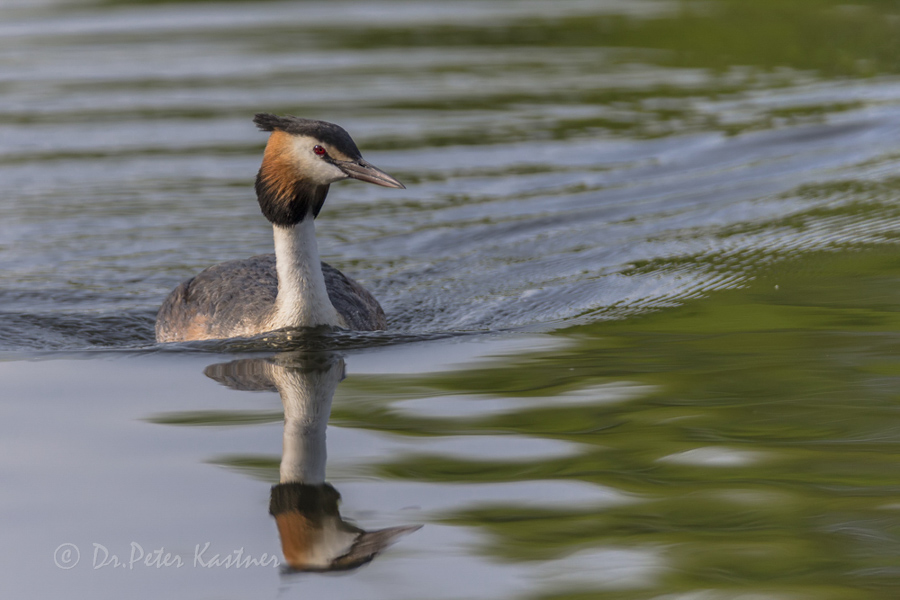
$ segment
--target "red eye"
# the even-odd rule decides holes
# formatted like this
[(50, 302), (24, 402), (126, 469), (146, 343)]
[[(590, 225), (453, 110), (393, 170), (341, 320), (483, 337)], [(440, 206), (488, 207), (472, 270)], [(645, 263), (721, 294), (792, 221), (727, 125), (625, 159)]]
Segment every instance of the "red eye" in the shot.
[(315, 147), (314, 145), (313, 151), (316, 155), (320, 156), (324, 156), (326, 153), (326, 149), (320, 145), (316, 145)]

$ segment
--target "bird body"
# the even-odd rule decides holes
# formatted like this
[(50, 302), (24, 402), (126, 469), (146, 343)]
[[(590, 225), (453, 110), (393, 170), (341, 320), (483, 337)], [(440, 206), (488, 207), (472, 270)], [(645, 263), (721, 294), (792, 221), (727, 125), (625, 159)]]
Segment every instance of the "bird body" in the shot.
[(326, 325), (358, 330), (385, 329), (387, 319), (376, 299), (358, 283), (319, 259), (314, 220), (323, 206), (330, 184), (341, 179), (353, 178), (388, 187), (404, 188), (400, 182), (364, 161), (350, 136), (338, 126), (326, 122), (260, 114), (254, 119), (261, 129), (271, 132), (256, 183), (257, 198), (263, 213), (273, 226), (275, 253), (222, 263), (208, 268), (177, 286), (164, 301), (157, 316), (156, 335), (158, 342), (164, 342), (245, 337), (284, 328)]

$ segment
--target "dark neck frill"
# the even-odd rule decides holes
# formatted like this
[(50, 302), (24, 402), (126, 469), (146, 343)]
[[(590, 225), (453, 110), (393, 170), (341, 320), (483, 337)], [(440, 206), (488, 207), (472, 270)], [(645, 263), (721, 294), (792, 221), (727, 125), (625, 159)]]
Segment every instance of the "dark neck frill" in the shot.
[(317, 217), (323, 206), (329, 189), (328, 185), (320, 186), (311, 184), (301, 179), (296, 179), (292, 181), (285, 181), (283, 176), (274, 177), (266, 172), (266, 168), (264, 164), (257, 176), (255, 187), (260, 208), (265, 217), (274, 225), (286, 227), (293, 226), (303, 221), (306, 216), (311, 213), (313, 218)]

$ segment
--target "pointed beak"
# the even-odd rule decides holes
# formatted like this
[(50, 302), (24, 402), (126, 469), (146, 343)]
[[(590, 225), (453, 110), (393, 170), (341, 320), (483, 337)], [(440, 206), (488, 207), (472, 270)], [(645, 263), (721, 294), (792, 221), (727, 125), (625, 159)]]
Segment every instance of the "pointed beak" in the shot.
[(386, 187), (392, 188), (405, 189), (404, 185), (396, 179), (385, 172), (373, 166), (363, 159), (355, 161), (335, 161), (334, 164), (344, 172), (348, 177)]

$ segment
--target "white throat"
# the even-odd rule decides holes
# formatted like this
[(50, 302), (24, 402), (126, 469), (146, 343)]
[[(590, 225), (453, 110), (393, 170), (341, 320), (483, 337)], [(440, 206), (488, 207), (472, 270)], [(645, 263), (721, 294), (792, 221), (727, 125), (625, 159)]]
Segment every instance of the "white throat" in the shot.
[(288, 327), (327, 325), (339, 326), (339, 317), (328, 296), (316, 241), (314, 220), (310, 214), (299, 224), (287, 227), (273, 225), (278, 285), (278, 292), (270, 325), (273, 330)]

